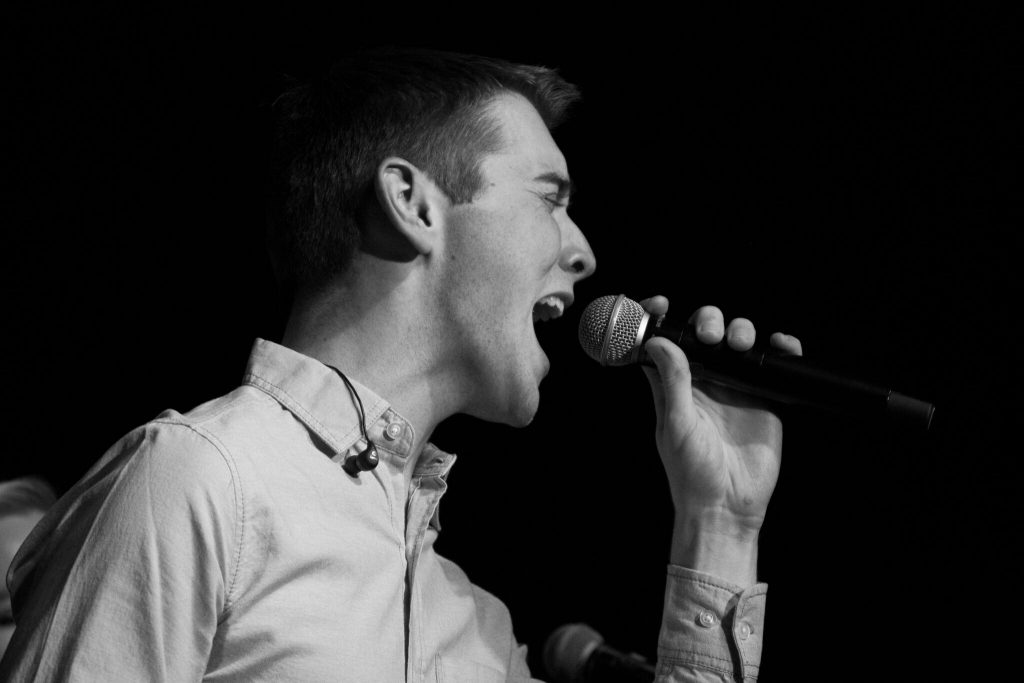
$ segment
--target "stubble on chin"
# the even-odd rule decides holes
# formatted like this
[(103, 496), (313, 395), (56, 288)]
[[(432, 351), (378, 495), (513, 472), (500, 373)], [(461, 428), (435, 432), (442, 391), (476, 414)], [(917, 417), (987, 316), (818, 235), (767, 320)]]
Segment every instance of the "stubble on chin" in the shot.
[(535, 417), (539, 407), (539, 387), (537, 388), (524, 388), (522, 392), (514, 401), (511, 407), (510, 413), (513, 419), (509, 422), (510, 426), (520, 428), (529, 426)]

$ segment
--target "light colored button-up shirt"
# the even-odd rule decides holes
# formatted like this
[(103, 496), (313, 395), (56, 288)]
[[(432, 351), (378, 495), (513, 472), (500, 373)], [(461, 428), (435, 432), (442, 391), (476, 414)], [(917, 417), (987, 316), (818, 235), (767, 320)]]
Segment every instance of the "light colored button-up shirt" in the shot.
[[(530, 681), (524, 648), (517, 643), (506, 606), (433, 550), (439, 528), (437, 510), (454, 457), (429, 445), (416, 455), (414, 428), (368, 388), (354, 384), (365, 409), (367, 430), (380, 455), (380, 466), (353, 478), (339, 464), (365, 446), (352, 396), (340, 378), (320, 362), (273, 343), (257, 339), (241, 388), (184, 414), (168, 411), (124, 437), (54, 506), (25, 542), (9, 572), (17, 629), (0, 667), (0, 680), (147, 681)], [(669, 566), (657, 676), (665, 681), (725, 681), (740, 673), (755, 678), (760, 655), (765, 585), (745, 590), (682, 567)], [(411, 482), (402, 467), (414, 456), (417, 460)]]

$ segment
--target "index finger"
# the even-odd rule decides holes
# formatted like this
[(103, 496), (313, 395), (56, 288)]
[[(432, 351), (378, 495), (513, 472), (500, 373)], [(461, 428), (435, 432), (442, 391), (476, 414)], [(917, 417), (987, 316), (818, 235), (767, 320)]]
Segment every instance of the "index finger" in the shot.
[(664, 315), (668, 311), (669, 302), (667, 298), (661, 295), (655, 295), (657, 296), (650, 297), (638, 302), (647, 312), (653, 315)]

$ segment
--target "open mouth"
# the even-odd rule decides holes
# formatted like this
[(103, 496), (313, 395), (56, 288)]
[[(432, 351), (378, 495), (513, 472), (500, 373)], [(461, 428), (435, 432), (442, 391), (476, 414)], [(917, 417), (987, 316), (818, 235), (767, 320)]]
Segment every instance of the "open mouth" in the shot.
[(533, 319), (534, 323), (548, 321), (562, 316), (565, 308), (565, 304), (563, 300), (554, 294), (541, 299), (534, 305), (533, 312)]

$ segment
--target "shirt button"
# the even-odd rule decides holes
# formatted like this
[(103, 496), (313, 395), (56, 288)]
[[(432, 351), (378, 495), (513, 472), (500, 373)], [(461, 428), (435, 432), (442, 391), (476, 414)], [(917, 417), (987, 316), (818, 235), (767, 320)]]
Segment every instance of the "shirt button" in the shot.
[(402, 427), (400, 423), (397, 422), (393, 422), (388, 424), (384, 431), (384, 435), (387, 440), (396, 440), (402, 432)]
[(698, 621), (700, 625), (706, 628), (711, 628), (717, 623), (717, 617), (713, 613), (707, 610), (701, 610), (698, 617)]
[(741, 622), (738, 627), (737, 631), (737, 635), (740, 640), (745, 641), (749, 636), (751, 632), (750, 626), (745, 622)]

